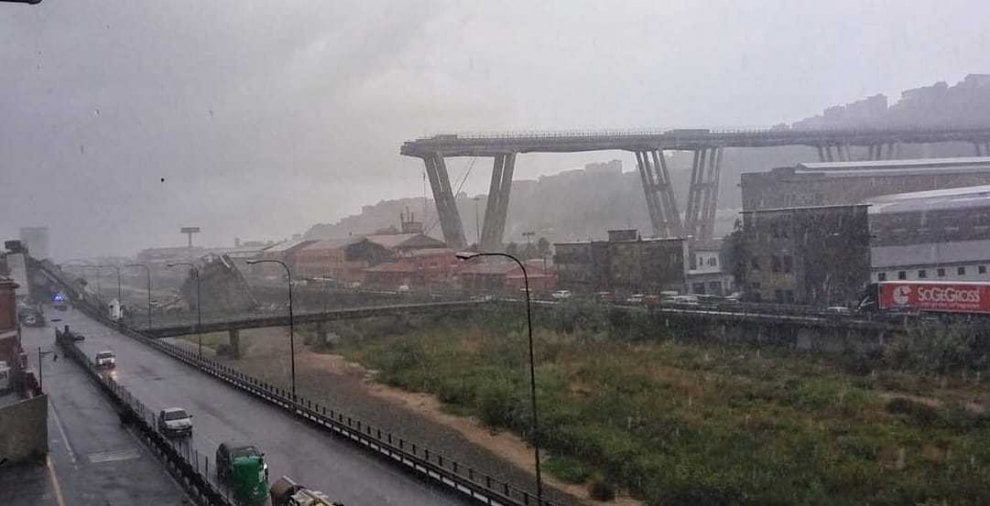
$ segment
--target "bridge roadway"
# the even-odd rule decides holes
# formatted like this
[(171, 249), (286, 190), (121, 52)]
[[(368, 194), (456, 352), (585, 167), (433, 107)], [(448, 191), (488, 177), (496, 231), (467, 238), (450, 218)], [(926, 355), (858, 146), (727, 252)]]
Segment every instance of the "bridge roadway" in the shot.
[[(448, 312), (475, 308), (484, 303), (480, 301), (459, 301), (455, 302), (444, 302), (389, 305), (340, 309), (323, 312), (312, 312), (292, 315), (295, 325), (349, 319), (357, 319), (371, 317), (414, 314), (439, 311)], [(194, 334), (199, 332), (208, 333), (255, 328), (284, 327), (289, 325), (289, 317), (287, 313), (278, 315), (253, 316), (235, 319), (204, 321), (200, 328), (193, 322), (184, 322), (179, 324), (159, 326), (153, 326), (148, 334), (160, 338)]]
[(466, 135), (446, 134), (405, 142), (400, 149), (401, 155), (423, 157), (439, 153), (445, 156), (494, 156), (507, 153), (521, 153), (540, 152), (558, 153), (612, 150), (636, 151), (663, 150), (695, 150), (706, 147), (767, 147), (797, 145), (814, 147), (832, 145), (872, 146), (893, 143), (927, 143), (950, 142), (985, 143), (990, 137), (990, 127), (959, 128), (864, 129), (796, 129), (733, 131), (713, 131), (706, 129), (680, 129), (649, 131), (621, 131), (555, 132), (514, 134)]
[(103, 325), (74, 309), (57, 315), (74, 331), (82, 333), (87, 338), (78, 345), (89, 356), (107, 348), (117, 354), (116, 380), (152, 410), (179, 405), (194, 416), (193, 448), (208, 457), (212, 465), (216, 448), (221, 441), (232, 440), (254, 443), (265, 453), (272, 479), (286, 474), (301, 483), (323, 491), (335, 500), (350, 505), (444, 505), (467, 504), (466, 499), (413, 477), (351, 445), (297, 419), (279, 409), (193, 369)]

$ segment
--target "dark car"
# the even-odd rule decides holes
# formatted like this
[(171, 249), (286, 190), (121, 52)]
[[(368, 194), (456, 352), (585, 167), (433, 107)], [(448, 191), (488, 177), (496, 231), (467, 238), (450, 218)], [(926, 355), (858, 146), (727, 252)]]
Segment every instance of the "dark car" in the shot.
[(266, 481), (268, 476), (268, 466), (263, 459), (264, 453), (262, 452), (253, 445), (235, 442), (225, 442), (220, 444), (216, 452), (215, 459), (218, 479), (223, 482), (229, 481), (233, 471), (233, 462), (236, 458), (244, 456), (257, 456), (262, 460)]

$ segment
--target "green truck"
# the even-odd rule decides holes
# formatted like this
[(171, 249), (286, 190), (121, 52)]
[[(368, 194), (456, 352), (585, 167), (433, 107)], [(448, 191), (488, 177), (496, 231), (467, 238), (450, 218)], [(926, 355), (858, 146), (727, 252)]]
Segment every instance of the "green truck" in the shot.
[(218, 448), (216, 454), (217, 476), (221, 483), (231, 486), (235, 496), (241, 503), (248, 504), (262, 503), (267, 500), (269, 492), (268, 475), (268, 467), (264, 460), (264, 454), (253, 445), (231, 442), (224, 442)]

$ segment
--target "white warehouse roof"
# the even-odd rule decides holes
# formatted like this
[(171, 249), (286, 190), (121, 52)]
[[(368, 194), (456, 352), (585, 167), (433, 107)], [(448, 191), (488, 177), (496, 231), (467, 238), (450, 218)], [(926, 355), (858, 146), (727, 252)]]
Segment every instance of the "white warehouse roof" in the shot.
[(869, 198), (864, 202), (871, 206), (869, 212), (871, 214), (911, 212), (941, 210), (990, 207), (990, 185), (974, 186), (932, 190), (886, 195)]

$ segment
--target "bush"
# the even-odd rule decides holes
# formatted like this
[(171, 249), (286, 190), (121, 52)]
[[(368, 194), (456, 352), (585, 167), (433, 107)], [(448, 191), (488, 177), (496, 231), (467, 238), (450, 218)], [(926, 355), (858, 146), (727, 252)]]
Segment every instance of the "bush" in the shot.
[(892, 414), (902, 414), (907, 416), (915, 422), (926, 427), (932, 426), (939, 419), (939, 413), (935, 408), (906, 398), (902, 398), (898, 397), (890, 400), (886, 406), (886, 411)]
[(546, 470), (563, 481), (570, 483), (584, 483), (593, 473), (592, 469), (580, 461), (571, 457), (554, 455), (545, 461), (543, 465)]
[(615, 491), (612, 485), (600, 478), (595, 478), (589, 486), (589, 494), (592, 499), (599, 501), (611, 501), (615, 499), (616, 495)]

